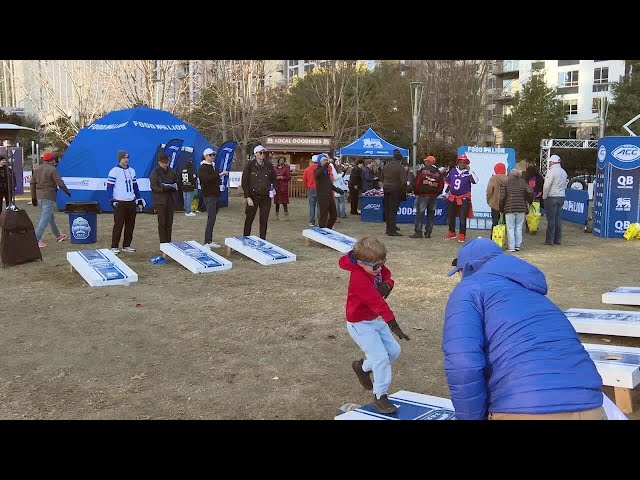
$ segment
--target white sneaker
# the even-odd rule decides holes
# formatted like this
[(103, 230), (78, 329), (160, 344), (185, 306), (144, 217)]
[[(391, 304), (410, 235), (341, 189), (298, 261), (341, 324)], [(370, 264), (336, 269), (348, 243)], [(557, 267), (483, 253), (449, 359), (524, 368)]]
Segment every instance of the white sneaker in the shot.
[(210, 249), (216, 248), (220, 248), (220, 245), (214, 242), (211, 242), (204, 245), (204, 246)]
[(124, 247), (123, 246), (122, 251), (132, 253), (136, 251), (134, 247), (128, 246), (130, 247)]
[(197, 215), (193, 212), (188, 212), (190, 213), (185, 213), (185, 216), (192, 217)]
[(120, 249), (116, 248), (112, 248), (110, 249), (113, 254), (118, 255), (120, 253)]

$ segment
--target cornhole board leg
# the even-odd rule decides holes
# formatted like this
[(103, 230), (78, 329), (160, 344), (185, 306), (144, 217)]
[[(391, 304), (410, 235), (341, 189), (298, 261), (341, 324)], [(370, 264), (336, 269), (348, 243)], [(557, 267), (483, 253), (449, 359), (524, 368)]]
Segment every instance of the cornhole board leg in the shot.
[(630, 414), (633, 412), (631, 394), (631, 390), (627, 388), (619, 387), (614, 387), (615, 401), (616, 406), (625, 414)]
[(229, 247), (227, 245), (226, 249), (227, 255), (230, 256), (232, 254), (233, 250)]
[(309, 238), (305, 237), (305, 246), (309, 246), (310, 245), (310, 241)]

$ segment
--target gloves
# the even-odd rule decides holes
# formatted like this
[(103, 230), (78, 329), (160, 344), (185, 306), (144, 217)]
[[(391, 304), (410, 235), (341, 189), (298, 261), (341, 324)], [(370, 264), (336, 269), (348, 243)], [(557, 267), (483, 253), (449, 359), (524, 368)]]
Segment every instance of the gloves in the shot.
[(387, 323), (392, 332), (400, 339), (410, 340), (409, 336), (408, 336), (402, 331), (397, 322), (395, 319), (394, 319)]
[(385, 282), (383, 282), (378, 285), (377, 284), (377, 288), (382, 297), (386, 299), (391, 292), (391, 291), (393, 287), (389, 284)]
[(33, 197), (32, 198), (32, 205), (36, 207), (38, 206), (38, 203), (37, 198)]
[(109, 202), (113, 210), (117, 209), (118, 203), (118, 201), (111, 199)]

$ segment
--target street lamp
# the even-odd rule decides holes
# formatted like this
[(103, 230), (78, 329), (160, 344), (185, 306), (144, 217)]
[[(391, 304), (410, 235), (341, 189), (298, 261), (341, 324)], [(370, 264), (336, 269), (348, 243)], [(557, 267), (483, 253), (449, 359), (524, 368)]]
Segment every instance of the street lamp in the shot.
[(412, 114), (413, 118), (413, 148), (412, 150), (413, 170), (415, 173), (416, 165), (416, 160), (418, 123), (418, 119), (423, 88), (423, 83), (415, 81), (410, 83), (411, 91)]

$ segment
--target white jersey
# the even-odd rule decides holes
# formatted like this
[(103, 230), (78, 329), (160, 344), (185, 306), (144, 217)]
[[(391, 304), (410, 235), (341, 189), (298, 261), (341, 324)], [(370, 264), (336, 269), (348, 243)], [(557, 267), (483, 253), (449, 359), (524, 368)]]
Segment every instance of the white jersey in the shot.
[(131, 201), (135, 200), (134, 184), (137, 184), (136, 174), (134, 169), (130, 167), (126, 168), (127, 169), (117, 166), (110, 170), (107, 180), (107, 186), (113, 185), (113, 199), (117, 201)]

